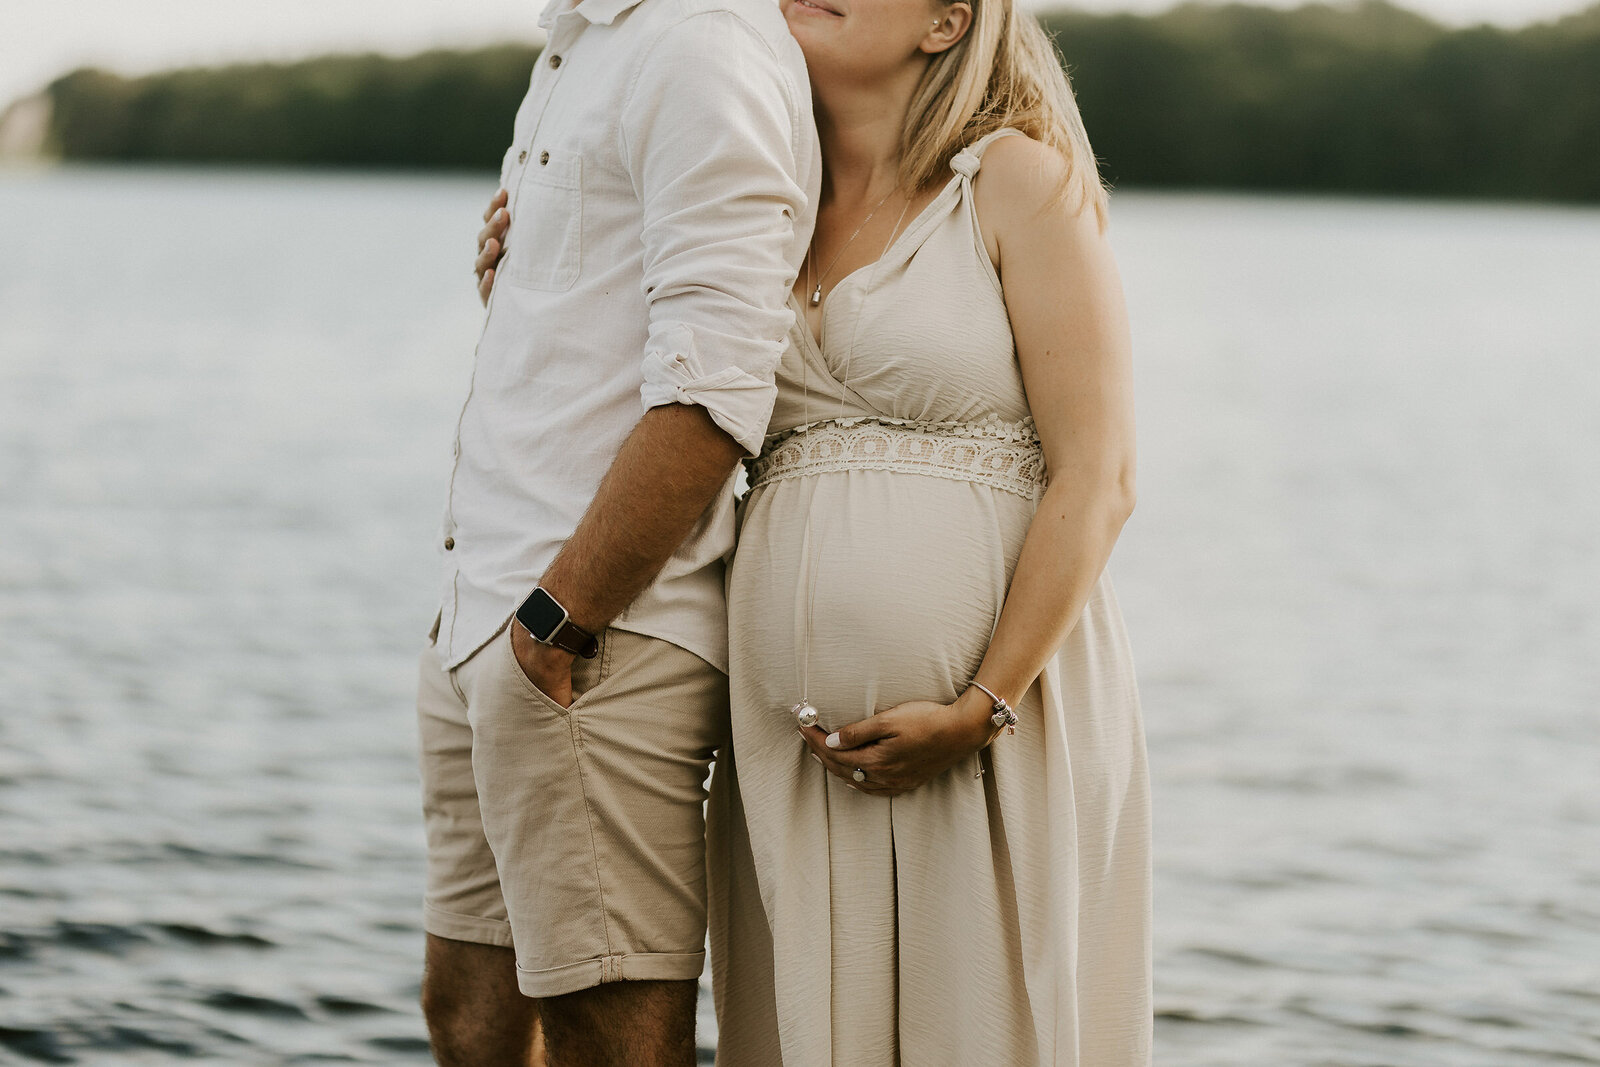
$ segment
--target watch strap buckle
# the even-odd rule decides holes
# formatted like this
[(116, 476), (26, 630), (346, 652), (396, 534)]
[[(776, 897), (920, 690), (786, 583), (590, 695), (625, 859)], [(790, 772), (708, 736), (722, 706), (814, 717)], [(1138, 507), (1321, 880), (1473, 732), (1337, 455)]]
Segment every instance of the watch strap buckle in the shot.
[(545, 643), (572, 653), (583, 658), (590, 659), (595, 658), (599, 651), (599, 642), (597, 637), (568, 620), (561, 624)]

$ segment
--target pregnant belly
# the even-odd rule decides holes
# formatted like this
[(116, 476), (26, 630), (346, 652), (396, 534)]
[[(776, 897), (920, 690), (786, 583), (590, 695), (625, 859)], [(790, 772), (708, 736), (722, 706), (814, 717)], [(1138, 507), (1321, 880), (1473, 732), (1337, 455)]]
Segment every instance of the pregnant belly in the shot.
[(731, 681), (736, 704), (783, 714), (804, 694), (822, 712), (824, 725), (837, 726), (910, 699), (951, 701), (975, 671), (988, 644), (1033, 504), (1020, 497), (968, 482), (887, 471), (852, 470), (772, 482), (755, 491), (746, 503), (729, 588)]

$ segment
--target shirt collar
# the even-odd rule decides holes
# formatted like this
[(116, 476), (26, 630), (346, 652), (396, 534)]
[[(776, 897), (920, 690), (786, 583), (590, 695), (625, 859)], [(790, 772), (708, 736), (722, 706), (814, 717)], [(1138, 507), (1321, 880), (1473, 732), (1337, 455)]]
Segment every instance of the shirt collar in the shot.
[(637, 5), (643, 0), (581, 0), (574, 9), (583, 16), (592, 24), (609, 25), (619, 16)]
[(620, 15), (644, 0), (580, 0), (574, 4), (572, 0), (550, 0), (540, 17), (539, 25), (548, 31), (560, 15), (569, 11), (582, 15), (590, 24), (609, 25)]

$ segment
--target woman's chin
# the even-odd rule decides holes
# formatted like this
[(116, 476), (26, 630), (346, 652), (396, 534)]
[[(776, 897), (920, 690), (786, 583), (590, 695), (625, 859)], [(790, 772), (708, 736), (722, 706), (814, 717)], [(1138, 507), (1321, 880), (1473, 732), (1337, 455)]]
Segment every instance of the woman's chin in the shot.
[[(831, 65), (830, 52), (837, 48), (837, 37), (832, 26), (821, 24), (821, 20), (812, 13), (803, 12), (797, 15), (792, 13), (788, 15), (786, 21), (792, 36), (799, 45), (810, 73), (814, 81), (823, 68)], [(791, 4), (790, 12), (798, 10), (798, 4)], [(833, 21), (843, 22), (833, 16), (825, 16)]]

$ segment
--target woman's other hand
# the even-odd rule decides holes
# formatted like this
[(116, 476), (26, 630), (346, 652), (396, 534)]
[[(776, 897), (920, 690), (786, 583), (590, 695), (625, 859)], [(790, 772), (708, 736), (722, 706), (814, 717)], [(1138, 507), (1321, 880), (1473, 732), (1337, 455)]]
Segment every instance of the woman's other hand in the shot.
[[(983, 748), (995, 731), (990, 719), (993, 704), (978, 690), (970, 688), (951, 705), (928, 701), (909, 701), (841, 728), (831, 735), (817, 726), (799, 729), (805, 743), (825, 768), (858, 790), (876, 796), (893, 797), (924, 784)], [(858, 768), (865, 774), (865, 781), (857, 782), (853, 775)]]
[(478, 254), (474, 265), (480, 299), (486, 306), (493, 286), (496, 266), (504, 252), (504, 238), (509, 225), (509, 215), (506, 209), (509, 194), (502, 188), (494, 194), (483, 216), (486, 225), (478, 233)]

